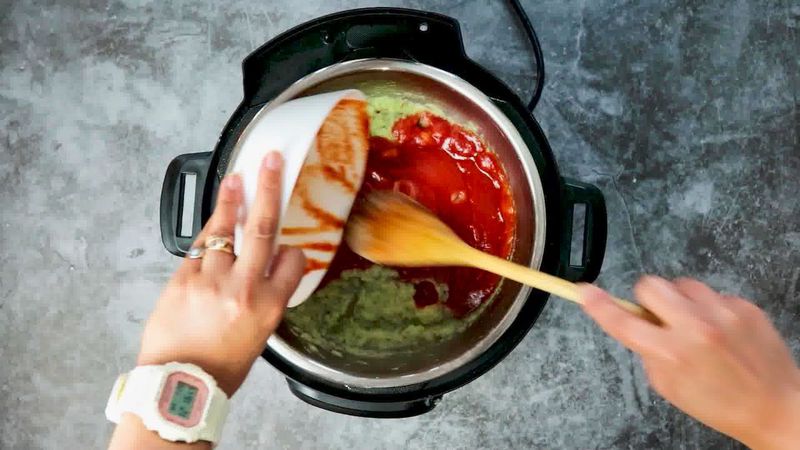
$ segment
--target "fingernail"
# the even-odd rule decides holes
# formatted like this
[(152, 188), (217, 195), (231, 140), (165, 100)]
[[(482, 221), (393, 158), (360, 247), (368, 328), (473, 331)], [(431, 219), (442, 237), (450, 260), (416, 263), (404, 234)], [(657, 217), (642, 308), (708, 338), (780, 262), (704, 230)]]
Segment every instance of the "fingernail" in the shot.
[(223, 183), (224, 187), (230, 190), (235, 191), (240, 189), (242, 185), (241, 177), (237, 174), (229, 174), (224, 178)]
[(275, 151), (268, 153), (264, 161), (264, 165), (267, 169), (274, 170), (280, 169), (282, 164), (282, 155), (278, 152)]
[(585, 299), (585, 298), (589, 297), (592, 292), (593, 292), (593, 286), (587, 283), (577, 283), (578, 289), (579, 289), (580, 297)]
[(672, 283), (663, 278), (656, 276), (649, 275), (645, 277), (645, 282), (649, 284), (653, 287), (665, 293), (672, 293), (676, 292), (675, 288)]
[(586, 283), (579, 283), (578, 285), (579, 287), (580, 297), (583, 302), (584, 306), (590, 303), (594, 303), (598, 301), (602, 301), (605, 297), (605, 291), (594, 285)]

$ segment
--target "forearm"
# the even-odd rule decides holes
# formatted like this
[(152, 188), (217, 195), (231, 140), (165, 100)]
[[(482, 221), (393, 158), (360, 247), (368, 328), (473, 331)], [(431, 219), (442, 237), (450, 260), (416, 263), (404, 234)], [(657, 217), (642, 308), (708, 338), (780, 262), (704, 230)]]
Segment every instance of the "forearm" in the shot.
[(211, 443), (204, 441), (200, 441), (193, 444), (172, 442), (166, 441), (159, 437), (157, 433), (146, 429), (139, 418), (135, 415), (126, 413), (122, 417), (114, 432), (109, 446), (109, 450), (136, 450), (141, 449), (164, 450), (211, 450)]

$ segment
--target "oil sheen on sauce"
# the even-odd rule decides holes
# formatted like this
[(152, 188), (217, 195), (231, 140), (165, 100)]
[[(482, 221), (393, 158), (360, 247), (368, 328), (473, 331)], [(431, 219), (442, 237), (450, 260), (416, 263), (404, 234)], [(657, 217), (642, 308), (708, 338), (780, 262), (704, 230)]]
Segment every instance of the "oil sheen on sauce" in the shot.
[[(470, 245), (483, 251), (502, 257), (508, 257), (512, 250), (516, 217), (505, 174), (496, 156), (488, 150), (476, 134), (431, 113), (424, 112), (400, 118), (392, 127), (393, 140), (377, 137), (371, 137), (365, 179), (356, 201), (360, 201), (366, 193), (372, 190), (395, 190), (411, 196), (430, 209)], [(477, 308), (492, 295), (500, 280), (499, 276), (475, 269), (456, 267), (439, 267), (435, 268), (396, 268), (401, 278), (415, 284), (415, 304), (421, 308), (441, 301), (440, 294), (432, 280), (447, 286), (448, 295), (444, 303), (456, 317), (463, 317)], [(343, 241), (339, 248), (320, 287), (339, 277), (342, 271), (350, 269), (365, 269), (373, 264), (353, 253)]]

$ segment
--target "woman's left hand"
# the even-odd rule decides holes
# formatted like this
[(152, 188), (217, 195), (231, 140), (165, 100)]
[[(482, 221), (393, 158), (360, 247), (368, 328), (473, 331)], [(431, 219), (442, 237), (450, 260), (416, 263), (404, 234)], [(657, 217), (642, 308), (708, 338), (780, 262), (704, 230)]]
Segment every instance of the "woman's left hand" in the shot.
[[(246, 219), (242, 251), (238, 258), (225, 251), (207, 250), (201, 259), (185, 259), (164, 290), (145, 327), (138, 362), (139, 366), (180, 362), (197, 364), (213, 377), (229, 397), (240, 387), (255, 360), (262, 353), (268, 338), (279, 324), (286, 305), (302, 277), (305, 261), (301, 250), (284, 246), (273, 255), (280, 211), (282, 158), (278, 152), (272, 152), (265, 158), (260, 171), (256, 200)], [(243, 192), (241, 177), (235, 174), (226, 176), (221, 184), (214, 213), (196, 240), (195, 247), (203, 247), (206, 239), (212, 236), (232, 239)], [(269, 266), (272, 270), (269, 276), (264, 275)]]
[(691, 416), (755, 449), (800, 449), (800, 372), (787, 345), (763, 311), (752, 303), (740, 298), (717, 293), (701, 282), (684, 278), (673, 282), (649, 275), (638, 282), (634, 291), (638, 301), (663, 320), (661, 326), (654, 325), (617, 306), (607, 293), (591, 285), (583, 286), (584, 310), (610, 335), (641, 356), (652, 387), (671, 403)]

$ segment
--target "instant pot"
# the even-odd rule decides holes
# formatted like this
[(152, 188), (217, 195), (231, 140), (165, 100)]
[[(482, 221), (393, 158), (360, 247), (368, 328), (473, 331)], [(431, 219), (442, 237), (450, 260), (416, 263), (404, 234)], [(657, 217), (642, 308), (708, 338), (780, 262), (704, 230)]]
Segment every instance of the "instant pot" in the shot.
[[(518, 214), (513, 261), (574, 281), (594, 281), (600, 271), (606, 243), (606, 210), (603, 195), (596, 187), (561, 177), (546, 137), (532, 115), (543, 81), (541, 52), (535, 44), (539, 70), (538, 85), (529, 109), (504, 83), (466, 56), (457, 20), (428, 12), (390, 8), (371, 8), (343, 12), (316, 19), (285, 32), (254, 51), (243, 61), (244, 98), (222, 131), (214, 151), (179, 155), (167, 167), (161, 198), (161, 228), (164, 245), (174, 255), (185, 256), (195, 237), (211, 214), (221, 178), (227, 173), (249, 125), (261, 112), (296, 97), (344, 88), (360, 88), (369, 95), (391, 95), (435, 105), (451, 120), (474, 127), (503, 164)], [(520, 342), (543, 310), (549, 294), (505, 280), (489, 305), (466, 331), (445, 342), (401, 354), (365, 358), (317, 348), (284, 325), (271, 337), (262, 356), (286, 376), (291, 392), (306, 402), (331, 411), (369, 417), (406, 417), (430, 411), (446, 393), (479, 377), (504, 358)], [(576, 205), (586, 205), (579, 257), (571, 257), (573, 216)], [(534, 43), (536, 37), (517, 1), (512, 1)]]

